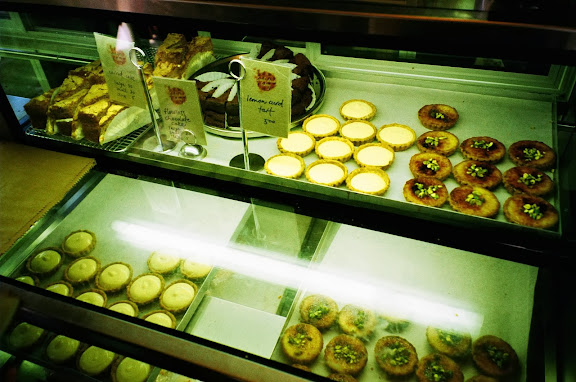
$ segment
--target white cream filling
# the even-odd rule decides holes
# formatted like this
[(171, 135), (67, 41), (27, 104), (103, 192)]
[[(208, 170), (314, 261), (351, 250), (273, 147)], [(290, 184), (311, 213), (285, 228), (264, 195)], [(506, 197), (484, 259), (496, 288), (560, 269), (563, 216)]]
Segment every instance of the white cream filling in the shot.
[(340, 179), (344, 176), (344, 171), (338, 166), (333, 164), (327, 163), (322, 163), (312, 167), (308, 172), (310, 178), (319, 183), (324, 184), (329, 184), (334, 182)]
[(374, 133), (374, 128), (370, 125), (366, 123), (358, 121), (359, 122), (352, 122), (347, 124), (342, 127), (342, 135), (348, 137), (352, 139), (362, 139), (366, 138), (370, 136)]
[(364, 165), (369, 166), (376, 166), (380, 167), (388, 165), (393, 159), (393, 153), (389, 150), (385, 148), (378, 146), (368, 146), (359, 151), (357, 155), (357, 160)]
[(270, 171), (274, 174), (287, 177), (296, 175), (301, 169), (301, 163), (298, 159), (288, 156), (279, 156), (271, 159), (268, 163), (268, 167)]
[(376, 192), (381, 190), (386, 187), (387, 184), (385, 180), (377, 174), (368, 172), (366, 173), (360, 173), (354, 176), (351, 180), (351, 186), (358, 190), (369, 192)]

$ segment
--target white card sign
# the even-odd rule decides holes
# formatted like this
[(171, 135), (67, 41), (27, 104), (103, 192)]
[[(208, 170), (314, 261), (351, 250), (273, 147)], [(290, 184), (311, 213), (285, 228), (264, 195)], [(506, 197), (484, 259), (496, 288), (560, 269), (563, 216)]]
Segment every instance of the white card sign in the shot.
[(158, 97), (160, 108), (160, 112), (163, 122), (161, 130), (170, 140), (179, 141), (181, 132), (186, 129), (192, 131), (196, 138), (196, 143), (202, 145), (206, 145), (206, 140), (202, 115), (195, 81), (184, 80), (158, 77), (153, 77), (155, 90)]
[(242, 125), (244, 129), (278, 137), (287, 137), (290, 129), (291, 121), (291, 68), (285, 65), (266, 62), (243, 57), (241, 60), (244, 65), (246, 72), (240, 83), (240, 102), (242, 121)]
[(119, 103), (143, 108), (147, 109), (147, 102), (140, 76), (139, 69), (130, 61), (130, 50), (134, 47), (134, 43), (129, 41), (121, 40), (97, 33), (94, 33), (95, 38), (99, 55), (108, 87), (110, 99)]

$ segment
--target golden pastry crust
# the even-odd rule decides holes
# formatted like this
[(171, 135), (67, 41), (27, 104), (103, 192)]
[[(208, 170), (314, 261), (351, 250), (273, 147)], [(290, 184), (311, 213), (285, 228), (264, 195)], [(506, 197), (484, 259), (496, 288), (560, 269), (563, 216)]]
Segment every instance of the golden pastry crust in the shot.
[(169, 274), (176, 270), (181, 263), (181, 259), (177, 256), (173, 254), (167, 253), (160, 251), (155, 251), (148, 257), (147, 264), (148, 268), (151, 272), (164, 275)]
[(82, 292), (76, 296), (76, 299), (96, 306), (102, 307), (106, 306), (107, 300), (107, 296), (105, 292), (101, 290), (97, 289), (92, 289)]
[(486, 335), (477, 339), (472, 346), (472, 359), (477, 368), (484, 374), (494, 377), (508, 377), (518, 372), (519, 368), (519, 362), (518, 357), (515, 351), (507, 342), (500, 338), (492, 335)]
[(357, 338), (346, 334), (341, 334), (334, 337), (326, 346), (324, 356), (326, 364), (331, 370), (337, 373), (349, 374), (355, 376), (361, 372), (366, 365), (368, 357), (368, 352), (363, 342)]
[(304, 131), (312, 135), (317, 140), (330, 136), (332, 136), (338, 133), (340, 126), (340, 121), (332, 116), (327, 114), (317, 114), (309, 117), (304, 120), (302, 127)]
[(180, 267), (180, 271), (184, 277), (189, 279), (196, 280), (201, 279), (205, 277), (209, 274), (213, 267), (212, 265), (204, 263), (196, 262), (196, 259), (190, 258), (191, 259), (186, 259), (181, 263)]
[(103, 267), (98, 273), (95, 278), (96, 287), (108, 293), (113, 293), (121, 291), (131, 282), (133, 272), (132, 268), (129, 264), (122, 262), (113, 262)]
[(315, 150), (316, 155), (321, 159), (332, 160), (336, 160), (341, 162), (345, 162), (349, 160), (352, 156), (354, 152), (354, 145), (351, 141), (346, 138), (336, 137), (328, 137), (320, 140), (316, 143)]
[[(121, 300), (108, 305), (108, 309), (119, 313), (126, 314), (133, 317), (137, 317), (139, 313), (139, 309), (137, 305), (133, 302), (128, 300)], [(132, 311), (129, 315), (126, 311), (126, 310), (121, 308), (124, 304), (130, 307)]]
[(361, 167), (373, 167), (380, 168), (384, 170), (388, 169), (394, 161), (395, 157), (395, 152), (388, 144), (380, 143), (367, 143), (356, 148), (354, 154), (354, 158), (357, 164)]
[(497, 215), (500, 208), (500, 203), (495, 195), (490, 191), (485, 188), (465, 185), (453, 189), (450, 193), (449, 198), (449, 205), (455, 210), (459, 212), (471, 215), (485, 217), (493, 217)]
[(420, 359), (416, 372), (416, 376), (419, 382), (435, 382), (439, 381), (448, 382), (462, 382), (464, 378), (463, 374), (458, 364), (448, 357), (441, 354), (435, 353), (426, 356)]
[(361, 120), (355, 119), (353, 120), (348, 120), (342, 124), (339, 130), (340, 135), (345, 138), (351, 141), (354, 145), (358, 146), (363, 144), (372, 142), (376, 135), (377, 130), (375, 126), (370, 122), (366, 120)]
[(383, 195), (388, 189), (390, 185), (390, 181), (389, 177), (385, 171), (378, 168), (366, 167), (362, 167), (351, 171), (346, 180), (346, 185), (350, 190), (372, 195)]
[(172, 313), (165, 310), (154, 310), (142, 316), (142, 319), (155, 324), (173, 329), (176, 328), (177, 321), (175, 317)]
[(27, 259), (26, 266), (28, 271), (37, 276), (47, 276), (53, 274), (59, 269), (63, 262), (64, 257), (60, 248), (52, 247), (48, 247), (37, 251)]
[(440, 207), (445, 203), (448, 198), (448, 192), (445, 185), (440, 180), (430, 177), (419, 177), (408, 180), (403, 187), (403, 195), (408, 202), (434, 207)]
[(459, 119), (459, 115), (456, 109), (448, 105), (442, 104), (430, 104), (422, 107), (418, 112), (418, 117), (422, 125), (427, 128), (433, 130), (446, 130), (451, 128), (456, 124)]
[(290, 153), (283, 153), (270, 157), (265, 163), (265, 169), (268, 174), (286, 178), (297, 179), (301, 177), (305, 169), (305, 162), (300, 156)]
[(309, 182), (335, 187), (341, 185), (347, 177), (348, 173), (347, 167), (342, 162), (331, 160), (319, 160), (310, 164), (306, 169), (305, 174)]
[(459, 139), (452, 133), (445, 131), (429, 131), (419, 136), (416, 141), (417, 148), (422, 152), (430, 152), (446, 156), (452, 155), (459, 148)]
[(370, 102), (365, 100), (359, 99), (353, 99), (344, 102), (340, 107), (339, 111), (341, 116), (346, 120), (358, 119), (359, 120), (371, 120), (375, 115), (377, 111), (376, 106)]
[(90, 256), (86, 256), (77, 259), (68, 265), (64, 272), (64, 276), (65, 280), (74, 285), (76, 284), (87, 283), (93, 280), (100, 269), (100, 262), (97, 258)]
[(469, 333), (460, 332), (435, 328), (429, 326), (426, 331), (426, 337), (428, 342), (434, 350), (451, 358), (462, 358), (468, 355), (470, 351), (472, 341)]
[(97, 240), (96, 239), (96, 235), (92, 232), (88, 230), (79, 230), (72, 232), (66, 236), (61, 245), (62, 251), (66, 254), (72, 257), (77, 257), (84, 256), (88, 254), (95, 248)]
[(300, 323), (287, 328), (281, 339), (281, 347), (283, 352), (290, 361), (301, 364), (308, 364), (314, 361), (320, 353), (323, 347), (323, 338), (321, 333), (315, 326), (304, 323)]
[(340, 330), (346, 334), (359, 338), (366, 341), (373, 333), (377, 323), (377, 317), (373, 312), (367, 309), (353, 305), (347, 304), (349, 305), (344, 306), (339, 313), (337, 321)]
[(73, 296), (74, 292), (74, 289), (72, 285), (66, 281), (60, 280), (61, 281), (54, 282), (46, 286), (46, 290), (63, 295), (69, 297)]
[(452, 172), (455, 180), (461, 185), (468, 185), (478, 187), (482, 187), (491, 190), (497, 187), (502, 181), (502, 173), (496, 166), (491, 163), (473, 160), (466, 160), (455, 165)]
[(122, 356), (117, 359), (112, 366), (111, 372), (110, 374), (112, 382), (143, 382), (147, 380), (153, 368), (149, 364), (127, 357)]
[(496, 163), (502, 160), (506, 153), (506, 148), (501, 142), (493, 138), (485, 136), (480, 136), (476, 137), (472, 137), (465, 140), (461, 143), (460, 148), (461, 152), (465, 159), (469, 159), (491, 163)]
[(504, 172), (503, 177), (504, 186), (509, 193), (514, 195), (515, 194), (525, 193), (531, 195), (543, 197), (551, 193), (554, 189), (554, 183), (550, 177), (542, 171), (536, 168), (524, 166), (525, 167), (514, 167)]
[(418, 358), (416, 350), (412, 344), (402, 337), (396, 336), (387, 336), (379, 339), (376, 344), (374, 350), (375, 357), (378, 365), (383, 370), (389, 375), (393, 377), (408, 377), (414, 373), (418, 364)]
[(556, 226), (559, 218), (556, 208), (551, 204), (542, 198), (536, 196), (524, 194), (518, 194), (512, 196), (506, 200), (503, 207), (503, 211), (508, 221), (518, 224), (535, 228), (548, 229)]
[(357, 379), (352, 376), (348, 374), (340, 373), (332, 373), (327, 376), (328, 379), (339, 382), (357, 382)]
[(176, 314), (186, 310), (195, 298), (198, 292), (198, 288), (196, 284), (188, 280), (183, 279), (174, 281), (165, 288), (160, 297), (160, 304), (163, 309)]
[(540, 141), (524, 140), (513, 143), (508, 150), (509, 157), (516, 166), (528, 166), (537, 168), (541, 170), (548, 170), (556, 166), (556, 156), (555, 152), (551, 147)]
[(316, 327), (320, 330), (325, 330), (331, 327), (336, 321), (338, 314), (338, 307), (336, 302), (328, 296), (318, 295), (310, 295), (303, 299), (299, 307), (300, 317), (301, 321), (312, 325)]
[(445, 156), (433, 153), (419, 153), (412, 156), (409, 163), (409, 168), (414, 177), (426, 176), (435, 178), (441, 181), (445, 180), (452, 173), (452, 162)]
[(160, 274), (152, 273), (144, 273), (134, 278), (128, 285), (126, 289), (127, 296), (129, 300), (139, 305), (146, 305), (156, 300), (161, 294), (164, 288), (165, 283), (164, 279)]
[(416, 134), (414, 130), (408, 126), (402, 124), (394, 123), (381, 126), (378, 130), (376, 136), (379, 142), (388, 144), (396, 151), (402, 151), (406, 150), (412, 146), (416, 140)]
[(314, 150), (316, 141), (315, 137), (311, 134), (305, 131), (294, 131), (290, 132), (287, 138), (277, 138), (277, 146), (278, 150), (282, 153), (290, 153), (301, 156), (306, 156)]

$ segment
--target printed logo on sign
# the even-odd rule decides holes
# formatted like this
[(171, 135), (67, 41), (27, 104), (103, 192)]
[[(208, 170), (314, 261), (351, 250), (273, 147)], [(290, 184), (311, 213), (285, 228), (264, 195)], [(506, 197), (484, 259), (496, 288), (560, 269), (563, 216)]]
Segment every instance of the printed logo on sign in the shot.
[(126, 62), (126, 57), (123, 51), (117, 51), (115, 47), (111, 45), (108, 46), (112, 58), (114, 62), (118, 65), (124, 65)]
[(255, 78), (257, 82), (259, 89), (263, 91), (269, 91), (273, 89), (276, 85), (276, 78), (272, 73), (266, 72), (267, 71), (262, 72), (258, 69)]
[(179, 105), (183, 104), (186, 100), (186, 96), (184, 91), (182, 89), (175, 87), (168, 87), (167, 91), (169, 96), (171, 100), (174, 104)]

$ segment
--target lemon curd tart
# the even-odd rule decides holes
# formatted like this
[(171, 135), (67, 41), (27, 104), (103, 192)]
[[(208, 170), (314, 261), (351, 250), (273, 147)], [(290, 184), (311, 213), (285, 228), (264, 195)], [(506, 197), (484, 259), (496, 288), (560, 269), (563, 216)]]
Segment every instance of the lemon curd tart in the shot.
[(385, 170), (391, 166), (395, 158), (395, 154), (393, 149), (389, 145), (381, 143), (370, 143), (359, 146), (354, 153), (354, 158), (357, 164), (361, 167), (377, 167)]
[(22, 276), (16, 277), (15, 280), (32, 286), (37, 286), (39, 285), (39, 281), (37, 277), (36, 276), (24, 275)]
[(103, 268), (101, 270), (96, 277), (96, 286), (106, 292), (117, 292), (125, 288), (131, 280), (132, 276), (132, 269), (130, 265), (122, 262), (116, 262), (107, 265)]
[(178, 313), (188, 308), (196, 296), (198, 288), (195, 284), (187, 280), (178, 280), (167, 286), (160, 296), (160, 304), (162, 308), (173, 313)]
[(161, 275), (152, 273), (146, 273), (134, 278), (127, 287), (127, 293), (129, 300), (134, 302), (134, 303), (142, 305), (150, 303), (158, 298), (164, 288), (164, 279)]
[(116, 354), (110, 351), (94, 346), (89, 346), (79, 355), (77, 362), (77, 368), (82, 372), (90, 376), (96, 376), (102, 374), (110, 368), (116, 357)]
[(212, 269), (212, 265), (195, 261), (195, 259), (187, 259), (183, 261), (180, 267), (180, 271), (184, 277), (191, 279), (199, 279), (207, 276)]
[(46, 348), (45, 353), (47, 359), (54, 363), (61, 364), (69, 361), (73, 359), (77, 353), (80, 347), (80, 342), (72, 338), (61, 335), (57, 335), (51, 339)]
[(173, 314), (167, 311), (163, 310), (157, 310), (151, 312), (147, 314), (142, 317), (145, 321), (153, 323), (162, 326), (174, 329), (176, 326), (176, 319)]
[(386, 143), (396, 151), (402, 151), (406, 150), (412, 146), (416, 140), (416, 134), (413, 129), (406, 125), (394, 123), (392, 124), (383, 125), (378, 131), (376, 136), (379, 142)]
[(86, 230), (79, 230), (73, 232), (66, 236), (61, 246), (64, 253), (73, 257), (78, 257), (86, 255), (92, 251), (95, 247), (96, 243), (96, 237), (94, 233), (90, 231)]
[(376, 135), (377, 131), (376, 127), (370, 122), (365, 120), (348, 120), (341, 126), (339, 131), (341, 136), (350, 140), (353, 144), (357, 146), (362, 144), (369, 143), (373, 141)]
[(126, 300), (122, 300), (114, 303), (109, 306), (108, 309), (113, 311), (127, 315), (133, 317), (137, 317), (139, 313), (139, 311), (138, 306), (134, 303), (130, 301)]
[(97, 289), (93, 289), (79, 294), (76, 298), (77, 300), (101, 307), (105, 307), (107, 300), (107, 296), (105, 292)]
[(302, 128), (306, 132), (310, 134), (316, 138), (314, 139), (320, 139), (337, 134), (339, 130), (340, 126), (339, 120), (330, 115), (324, 114), (316, 114), (318, 115), (313, 115), (304, 120)]
[(375, 115), (377, 110), (375, 105), (368, 101), (360, 99), (353, 99), (347, 101), (342, 104), (339, 110), (340, 114), (344, 119), (349, 120), (354, 119), (371, 120)]
[(39, 342), (45, 333), (45, 330), (39, 327), (30, 324), (26, 322), (21, 322), (11, 330), (9, 337), (9, 342), (12, 347), (19, 349), (30, 348)]
[(148, 364), (128, 357), (124, 357), (115, 362), (112, 368), (111, 377), (113, 382), (142, 382), (146, 381), (151, 371), (151, 366)]
[(300, 178), (304, 171), (305, 167), (305, 162), (300, 156), (290, 153), (283, 153), (270, 157), (265, 163), (265, 171), (269, 174), (282, 177), (295, 179)]
[(71, 284), (65, 281), (60, 281), (49, 284), (45, 289), (47, 290), (64, 296), (68, 296), (69, 297), (73, 295), (73, 288)]
[(348, 161), (352, 156), (354, 152), (354, 145), (348, 139), (337, 137), (328, 137), (324, 138), (317, 142), (315, 149), (316, 154), (320, 159), (337, 160), (343, 162)]
[(59, 249), (51, 247), (40, 250), (27, 259), (27, 269), (32, 273), (39, 276), (52, 274), (59, 268), (63, 261), (63, 257)]
[(290, 153), (301, 156), (305, 156), (312, 152), (314, 149), (316, 141), (315, 137), (311, 134), (305, 131), (293, 131), (295, 132), (290, 132), (287, 138), (278, 138), (277, 142), (277, 146), (280, 152), (285, 153)]
[(346, 180), (346, 185), (350, 190), (373, 195), (383, 195), (388, 189), (390, 185), (390, 180), (387, 174), (382, 169), (367, 167), (362, 167), (352, 171), (348, 176)]
[(162, 251), (155, 251), (148, 257), (147, 263), (149, 270), (154, 273), (163, 274), (168, 274), (174, 271), (180, 265), (181, 259), (177, 256), (173, 254)]
[(72, 284), (77, 284), (91, 281), (95, 276), (98, 272), (100, 268), (100, 261), (94, 257), (88, 256), (86, 257), (78, 258), (70, 264), (65, 270), (65, 279)]
[(331, 160), (319, 160), (310, 164), (306, 170), (306, 177), (310, 182), (330, 186), (339, 186), (347, 178), (348, 171), (345, 165), (339, 161)]

